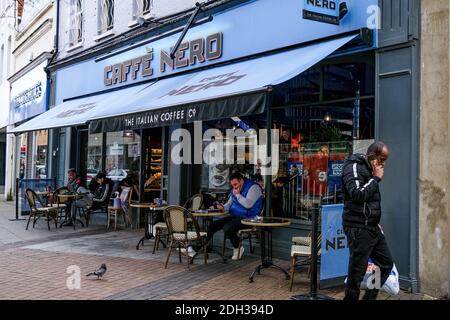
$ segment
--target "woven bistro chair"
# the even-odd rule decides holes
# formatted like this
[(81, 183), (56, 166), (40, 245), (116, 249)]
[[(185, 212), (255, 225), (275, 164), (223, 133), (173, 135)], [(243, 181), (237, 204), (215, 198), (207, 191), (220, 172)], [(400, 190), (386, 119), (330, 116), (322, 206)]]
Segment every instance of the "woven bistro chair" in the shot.
[[(167, 225), (170, 238), (169, 250), (168, 251), (165, 263), (165, 268), (167, 268), (172, 249), (174, 246), (178, 247), (179, 257), (180, 264), (182, 263), (181, 248), (185, 248), (187, 250), (191, 242), (196, 241), (200, 242), (204, 251), (204, 263), (207, 264), (207, 233), (199, 231), (198, 223), (197, 221), (186, 208), (179, 206), (168, 206), (164, 211), (164, 217)], [(194, 231), (188, 231), (188, 218), (191, 218), (194, 227)], [(190, 268), (191, 258), (187, 254), (188, 268)]]
[[(29, 224), (33, 216), (33, 228), (34, 228), (37, 220), (41, 217), (47, 217), (47, 222), (48, 230), (50, 230), (50, 220), (54, 220), (55, 224), (55, 228), (57, 228), (58, 210), (56, 207), (50, 207), (44, 206), (36, 194), (32, 189), (26, 189), (26, 196), (30, 209), (29, 219), (27, 223), (26, 230), (28, 230)], [(40, 207), (37, 206), (40, 205)]]
[(67, 218), (67, 214), (68, 212), (67, 207), (70, 202), (66, 199), (59, 197), (59, 195), (63, 195), (69, 192), (69, 189), (66, 187), (60, 187), (54, 191), (53, 196), (52, 206), (56, 204), (56, 208), (58, 209), (59, 220), (63, 218), (63, 212), (64, 214), (64, 218)]
[[(187, 209), (187, 210), (194, 211), (202, 209), (203, 205), (203, 195), (200, 193), (196, 193), (198, 194), (195, 194), (187, 200), (183, 207)], [(191, 230), (192, 230), (192, 219), (190, 218), (188, 218), (188, 225)], [(206, 222), (204, 221), (203, 221), (204, 223)]]
[[(312, 240), (312, 233), (308, 237), (296, 236), (292, 238), (291, 255), (290, 281), (289, 291), (293, 291), (292, 290), (294, 279), (295, 272), (297, 268), (308, 265), (308, 277), (310, 277), (311, 270)], [(321, 233), (318, 234), (317, 241), (317, 246), (318, 258), (320, 262), (321, 246)]]

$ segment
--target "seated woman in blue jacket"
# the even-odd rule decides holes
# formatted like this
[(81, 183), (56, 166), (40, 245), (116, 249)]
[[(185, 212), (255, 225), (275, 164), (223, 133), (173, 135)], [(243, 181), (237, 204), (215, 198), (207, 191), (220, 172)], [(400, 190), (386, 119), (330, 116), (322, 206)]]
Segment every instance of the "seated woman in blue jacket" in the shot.
[[(218, 203), (217, 208), (229, 213), (227, 217), (217, 220), (212, 223), (208, 233), (208, 239), (210, 239), (214, 234), (216, 232), (223, 229), (224, 232), (230, 240), (234, 248), (232, 260), (236, 260), (241, 259), (244, 251), (243, 247), (239, 250), (239, 238), (237, 234), (239, 230), (248, 228), (248, 226), (243, 225), (241, 222), (242, 219), (253, 218), (259, 215), (263, 207), (263, 194), (262, 189), (259, 184), (251, 180), (244, 178), (242, 174), (238, 173), (234, 173), (230, 175), (229, 180), (231, 187), (230, 195), (227, 202), (223, 205)], [(195, 248), (189, 247), (188, 252), (189, 256), (195, 255), (195, 252), (200, 249), (197, 245)], [(240, 251), (240, 255), (238, 258), (238, 253)]]

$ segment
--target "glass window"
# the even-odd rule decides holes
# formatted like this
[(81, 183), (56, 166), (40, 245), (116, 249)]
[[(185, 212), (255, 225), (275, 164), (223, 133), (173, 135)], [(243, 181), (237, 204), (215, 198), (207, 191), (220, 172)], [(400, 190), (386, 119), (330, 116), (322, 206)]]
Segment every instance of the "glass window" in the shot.
[[(261, 169), (255, 162), (255, 149), (248, 133), (250, 129), (256, 130), (258, 139), (256, 142), (260, 144), (263, 143), (259, 139), (259, 129), (266, 129), (266, 113), (249, 117), (237, 117), (203, 122), (203, 163), (201, 167), (201, 178), (199, 182), (201, 190), (221, 193), (229, 190), (228, 178), (231, 173), (236, 172), (240, 172), (246, 177), (255, 180), (264, 186), (264, 182), (261, 173)], [(220, 134), (213, 141), (221, 142), (223, 147), (222, 156), (216, 157), (216, 152), (211, 146), (212, 140), (205, 133), (210, 129), (217, 129)], [(233, 132), (233, 136), (229, 135)]]
[(105, 170), (108, 177), (115, 182), (120, 181), (127, 177), (131, 177), (136, 184), (139, 182), (139, 173), (141, 142), (141, 137), (138, 131), (122, 131), (118, 132), (108, 132), (106, 142), (106, 165)]
[[(275, 109), (272, 114), (272, 128), (278, 130), (279, 140), (278, 158), (279, 157), (278, 173), (272, 177), (272, 210), (274, 215), (309, 220), (312, 210), (323, 204), (342, 203), (342, 195), (341, 174), (344, 161), (349, 154), (358, 152), (365, 153), (368, 146), (374, 141), (375, 131), (375, 100), (373, 96), (375, 87), (375, 77), (372, 58), (365, 56), (355, 56), (355, 62), (324, 63), (311, 69), (274, 90)], [(315, 90), (307, 90), (307, 85)]]
[(103, 137), (103, 133), (99, 133), (97, 134), (93, 134), (89, 135), (88, 141), (87, 154), (87, 163), (86, 182), (89, 183), (102, 169), (102, 153)]
[(153, 9), (153, 0), (133, 0), (133, 18), (136, 19), (139, 17), (147, 15), (151, 13)]
[(114, 0), (98, 0), (98, 34), (101, 34), (109, 30), (113, 29), (114, 25)]
[[(273, 189), (272, 210), (278, 215), (309, 220), (311, 209), (323, 203), (338, 203), (342, 202), (341, 191), (341, 173), (344, 160), (351, 153), (358, 151), (364, 152), (368, 145), (374, 138), (374, 99), (370, 99), (357, 103), (353, 102), (329, 104), (321, 106), (278, 109), (273, 111), (273, 128), (279, 130), (279, 163), (277, 175), (273, 176)], [(354, 118), (359, 109), (358, 121)]]
[(69, 37), (70, 45), (75, 45), (82, 42), (83, 32), (83, 0), (71, 0), (70, 5), (70, 24)]
[(17, 144), (19, 152), (18, 162), (19, 166), (18, 165), (19, 171), (19, 178), (22, 179), (26, 178), (27, 174), (27, 165), (28, 143), (28, 133), (23, 133), (17, 137)]
[(36, 132), (35, 136), (36, 146), (34, 158), (35, 158), (35, 178), (42, 179), (47, 179), (47, 165), (48, 143), (48, 130), (42, 130)]

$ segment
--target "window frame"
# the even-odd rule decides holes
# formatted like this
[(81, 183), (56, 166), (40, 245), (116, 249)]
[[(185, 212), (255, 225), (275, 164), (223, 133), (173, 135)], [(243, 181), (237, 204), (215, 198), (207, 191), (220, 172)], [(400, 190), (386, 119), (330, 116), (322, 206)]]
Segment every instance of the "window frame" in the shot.
[(114, 29), (115, 11), (115, 0), (98, 0), (97, 30), (97, 34), (100, 35), (104, 34)]
[(69, 10), (69, 43), (71, 47), (73, 47), (82, 44), (83, 40), (84, 27), (83, 24), (84, 2), (83, 0), (71, 0)]

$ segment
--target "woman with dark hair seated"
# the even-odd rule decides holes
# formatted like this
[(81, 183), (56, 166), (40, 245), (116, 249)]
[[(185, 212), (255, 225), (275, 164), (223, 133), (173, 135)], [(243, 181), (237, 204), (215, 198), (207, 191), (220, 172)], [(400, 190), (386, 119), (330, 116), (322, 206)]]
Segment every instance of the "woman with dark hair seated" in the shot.
[(93, 195), (92, 204), (91, 208), (90, 209), (91, 211), (100, 209), (101, 208), (108, 204), (112, 191), (112, 181), (108, 178), (107, 178), (105, 173), (101, 172), (97, 174), (96, 178), (95, 178), (98, 185), (95, 190)]

